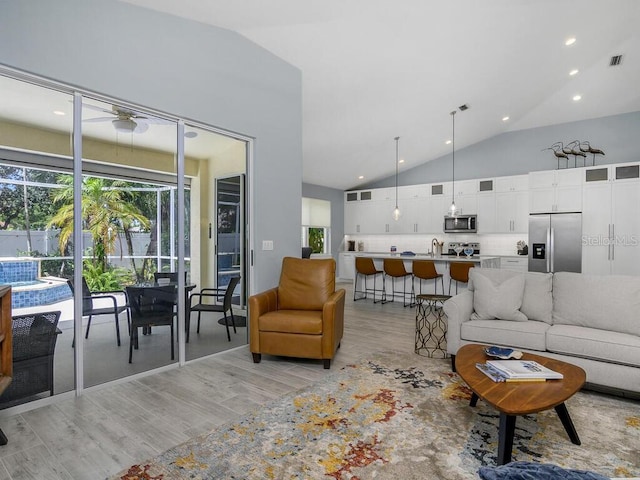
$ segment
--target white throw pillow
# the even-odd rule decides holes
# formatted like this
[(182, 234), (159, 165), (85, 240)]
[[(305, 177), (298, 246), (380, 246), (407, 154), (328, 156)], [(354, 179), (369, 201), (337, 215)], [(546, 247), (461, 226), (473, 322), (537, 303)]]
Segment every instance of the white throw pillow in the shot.
[(475, 269), (470, 269), (470, 275), (473, 279), (474, 293), (474, 312), (471, 318), (474, 320), (483, 320), (494, 319), (520, 321), (526, 321), (529, 319), (519, 310), (522, 304), (525, 280), (523, 275), (515, 275), (508, 278), (496, 279), (489, 278), (478, 271), (474, 272)]
[(542, 321), (552, 325), (552, 311), (553, 307), (552, 292), (552, 286), (553, 274), (549, 273), (533, 272), (527, 272), (525, 275), (525, 285), (522, 303), (520, 310), (530, 320)]

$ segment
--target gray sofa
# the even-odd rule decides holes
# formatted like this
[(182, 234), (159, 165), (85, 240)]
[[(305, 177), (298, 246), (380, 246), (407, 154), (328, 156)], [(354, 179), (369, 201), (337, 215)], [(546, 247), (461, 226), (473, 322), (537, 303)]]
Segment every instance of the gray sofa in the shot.
[(448, 317), (447, 350), (453, 357), (461, 346), (468, 343), (479, 343), (511, 347), (524, 351), (556, 358), (582, 367), (586, 371), (587, 387), (640, 399), (640, 277), (624, 276), (600, 276), (563, 272), (549, 274), (529, 272), (525, 273), (506, 270), (474, 268), (470, 272), (470, 279), (467, 290), (445, 302), (444, 309)]

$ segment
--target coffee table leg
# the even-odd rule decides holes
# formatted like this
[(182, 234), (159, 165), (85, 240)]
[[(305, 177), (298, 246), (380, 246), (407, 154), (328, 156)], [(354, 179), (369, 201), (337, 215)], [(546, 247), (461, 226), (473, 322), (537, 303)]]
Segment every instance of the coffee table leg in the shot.
[(498, 450), (497, 465), (503, 465), (509, 463), (511, 460), (511, 451), (512, 451), (516, 420), (516, 416), (506, 414), (501, 412), (500, 414), (499, 427), (499, 439)]
[(565, 404), (563, 403), (556, 406), (555, 409), (572, 443), (578, 445), (582, 445), (578, 435)]
[(479, 398), (477, 394), (473, 392), (472, 393), (470, 401), (470, 405), (471, 407), (475, 407)]

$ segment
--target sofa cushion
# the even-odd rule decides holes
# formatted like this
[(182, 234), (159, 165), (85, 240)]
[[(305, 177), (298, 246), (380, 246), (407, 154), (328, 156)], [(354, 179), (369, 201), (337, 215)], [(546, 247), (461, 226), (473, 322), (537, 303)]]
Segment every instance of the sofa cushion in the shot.
[(628, 334), (572, 325), (553, 325), (547, 331), (547, 350), (554, 353), (562, 354), (633, 366), (640, 367), (640, 337)]
[(553, 278), (553, 274), (549, 273), (533, 272), (527, 272), (525, 275), (525, 284), (522, 304), (520, 311), (527, 316), (527, 319), (541, 321), (551, 324), (552, 322), (553, 299), (552, 294)]
[(524, 275), (519, 275), (497, 278), (485, 274), (484, 269), (473, 269), (468, 273), (473, 280), (474, 292), (474, 312), (471, 318), (474, 320), (484, 320), (493, 319), (523, 321), (527, 321), (527, 317), (519, 310), (521, 306), (524, 287)]
[(470, 320), (461, 324), (460, 330), (461, 338), (466, 341), (495, 345), (499, 345), (541, 351), (545, 351), (546, 347), (546, 331), (550, 327), (547, 323), (537, 321), (513, 322), (498, 320)]
[(612, 331), (640, 336), (640, 277), (613, 275), (600, 276), (567, 272), (559, 272), (554, 274), (553, 285), (553, 324), (572, 325), (594, 328), (606, 331)]

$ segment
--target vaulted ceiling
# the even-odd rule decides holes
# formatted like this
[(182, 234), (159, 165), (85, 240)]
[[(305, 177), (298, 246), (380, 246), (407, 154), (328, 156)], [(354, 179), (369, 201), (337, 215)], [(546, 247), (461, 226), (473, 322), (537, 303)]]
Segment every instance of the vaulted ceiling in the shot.
[[(636, 0), (310, 0), (180, 0), (124, 0), (133, 4), (235, 31), (301, 69), (303, 84), (303, 182), (344, 189), (392, 175), (395, 171), (395, 136), (400, 136), (401, 169), (408, 169), (451, 152), (445, 141), (451, 137), (450, 112), (465, 103), (469, 109), (456, 115), (456, 149), (506, 132), (640, 110), (640, 2)], [(611, 56), (623, 55), (620, 65), (610, 66)], [(566, 46), (567, 39), (575, 37), (575, 43)]]

